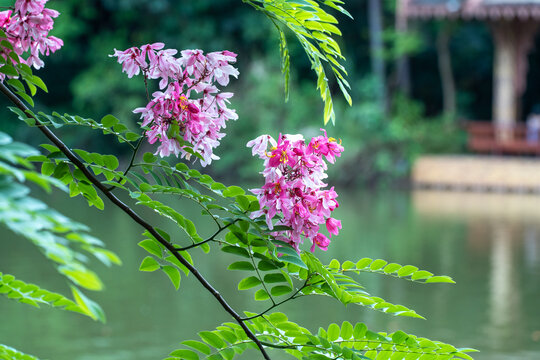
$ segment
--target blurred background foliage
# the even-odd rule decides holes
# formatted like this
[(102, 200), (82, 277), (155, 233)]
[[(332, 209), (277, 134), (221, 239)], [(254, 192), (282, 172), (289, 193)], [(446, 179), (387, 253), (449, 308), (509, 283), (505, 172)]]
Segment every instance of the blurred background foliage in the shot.
[[(222, 160), (212, 164), (210, 171), (214, 176), (229, 177), (242, 181), (256, 177), (260, 165), (245, 146), (247, 141), (265, 132), (277, 137), (279, 131), (286, 133), (302, 133), (307, 137), (317, 134), (323, 123), (323, 105), (318, 96), (308, 59), (293, 38), (289, 42), (292, 61), (290, 100), (284, 104), (283, 80), (280, 72), (278, 35), (270, 21), (239, 0), (85, 0), (50, 0), (49, 6), (61, 12), (53, 34), (64, 40), (66, 46), (47, 60), (46, 68), (38, 73), (49, 85), (49, 94), (39, 94), (36, 106), (41, 110), (73, 113), (98, 119), (110, 112), (135, 129), (137, 117), (130, 111), (145, 104), (143, 78), (127, 79), (110, 55), (114, 48), (121, 49), (153, 42), (164, 42), (169, 49), (201, 48), (206, 52), (228, 49), (238, 53), (239, 80), (233, 81), (228, 90), (235, 92), (231, 107), (237, 109), (240, 119), (227, 127), (228, 135), (217, 152)], [(351, 108), (339, 96), (339, 89), (335, 88), (336, 125), (327, 127), (329, 135), (341, 139), (347, 151), (331, 172), (337, 180), (350, 184), (399, 183), (407, 177), (413, 159), (422, 153), (463, 152), (465, 139), (455, 118), (442, 116), (441, 86), (437, 65), (436, 38), (439, 24), (435, 22), (410, 23), (410, 32), (406, 35), (395, 30), (395, 0), (385, 0), (382, 6), (384, 52), (379, 55), (385, 59), (389, 102), (386, 114), (378, 107), (375, 96), (378, 81), (371, 73), (367, 0), (346, 1), (346, 8), (355, 17), (354, 21), (333, 11), (343, 33), (340, 43), (346, 57), (354, 104)], [(486, 24), (470, 22), (454, 26), (450, 44), (456, 84), (458, 116), (479, 119), (489, 119), (491, 108), (492, 41)], [(125, 149), (109, 139), (76, 129), (61, 129), (69, 145), (107, 152), (122, 153)], [(401, 93), (396, 84), (396, 59), (405, 54), (409, 56), (411, 87), (408, 95)], [(4, 113), (1, 128), (32, 144), (40, 143), (44, 139), (36, 139), (34, 130), (20, 126)]]

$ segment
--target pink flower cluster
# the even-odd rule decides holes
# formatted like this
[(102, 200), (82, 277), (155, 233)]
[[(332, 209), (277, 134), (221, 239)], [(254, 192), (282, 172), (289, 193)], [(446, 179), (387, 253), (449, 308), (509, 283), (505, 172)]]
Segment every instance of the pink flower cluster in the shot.
[[(247, 146), (252, 148), (252, 154), (264, 160), (265, 169), (262, 173), (265, 179), (265, 184), (262, 188), (250, 190), (259, 198), (260, 210), (252, 213), (250, 217), (255, 218), (264, 215), (269, 229), (273, 230), (275, 225), (283, 225), (291, 228), (291, 230), (272, 232), (275, 238), (290, 244), (299, 251), (299, 244), (303, 242), (303, 237), (308, 239), (312, 242), (311, 251), (317, 247), (326, 251), (331, 239), (319, 232), (321, 224), (325, 224), (330, 236), (337, 235), (341, 226), (341, 222), (331, 217), (331, 212), (339, 206), (334, 188), (323, 190), (326, 185), (322, 180), (327, 177), (325, 171), (327, 167), (325, 160), (333, 164), (336, 157), (340, 156), (343, 148), (335, 139), (327, 136), (324, 130), (324, 135), (313, 137), (307, 146), (301, 135), (280, 135), (277, 143), (270, 135), (263, 135), (247, 143)], [(283, 216), (273, 225), (273, 219), (278, 212)]]
[[(53, 18), (56, 18), (60, 14), (56, 11), (45, 7), (47, 0), (16, 0), (13, 10), (0, 11), (0, 27), (5, 33), (8, 41), (14, 49), (12, 50), (2, 45), (0, 52), (0, 56), (7, 61), (10, 59), (10, 53), (14, 52), (17, 56), (20, 62), (38, 69), (44, 66), (44, 62), (40, 59), (40, 55), (48, 56), (51, 52), (53, 53), (63, 45), (63, 41), (56, 37), (48, 35), (54, 24)], [(31, 52), (26, 60), (21, 57), (26, 52)], [(5, 75), (1, 74), (0, 79), (4, 81)]]
[(140, 73), (147, 79), (160, 79), (159, 86), (162, 91), (153, 92), (151, 101), (144, 107), (135, 109), (133, 113), (141, 113), (142, 127), (147, 127), (146, 135), (151, 145), (159, 140), (159, 146), (156, 153), (163, 157), (173, 154), (188, 159), (192, 156), (188, 147), (202, 155), (201, 165), (206, 166), (213, 160), (220, 159), (213, 152), (225, 135), (221, 129), (226, 127), (226, 121), (239, 118), (234, 110), (226, 107), (233, 94), (229, 92), (220, 92), (215, 83), (225, 86), (229, 83), (230, 76), (238, 77), (239, 72), (230, 64), (236, 62), (236, 54), (228, 51), (214, 52), (204, 55), (201, 50), (183, 50), (180, 57), (175, 57), (177, 50), (163, 49), (164, 43), (146, 44), (139, 48), (133, 47), (123, 51), (116, 50), (112, 56), (116, 57), (129, 78)]

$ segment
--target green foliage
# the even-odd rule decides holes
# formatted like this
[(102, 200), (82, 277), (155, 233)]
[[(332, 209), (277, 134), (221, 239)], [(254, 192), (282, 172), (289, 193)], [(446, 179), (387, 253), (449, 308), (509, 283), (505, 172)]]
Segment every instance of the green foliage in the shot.
[[(60, 180), (61, 176), (56, 172), (40, 174), (34, 171), (30, 159), (41, 156), (38, 151), (27, 145), (13, 141), (7, 134), (0, 132), (0, 223), (18, 235), (29, 240), (40, 249), (47, 258), (55, 264), (58, 272), (73, 284), (91, 290), (101, 290), (103, 286), (98, 276), (85, 265), (86, 254), (91, 255), (108, 266), (121, 263), (116, 254), (104, 248), (102, 242), (88, 234), (88, 228), (84, 225), (73, 221), (54, 210), (49, 208), (42, 202), (29, 196), (30, 190), (23, 182), (32, 183), (50, 192), (54, 186), (66, 192), (65, 184)], [(105, 316), (99, 305), (92, 301), (75, 286), (71, 285), (72, 300), (61, 294), (53, 292), (0, 272), (0, 294), (4, 298), (37, 307), (43, 304), (56, 308), (79, 313), (100, 321), (105, 322)], [(0, 344), (0, 359), (36, 359)]]
[[(374, 360), (387, 359), (397, 360), (408, 359), (432, 359), (437, 360), (472, 359), (467, 353), (473, 349), (458, 349), (451, 345), (441, 342), (418, 337), (401, 331), (389, 334), (382, 332), (377, 333), (369, 330), (365, 324), (361, 323), (352, 324), (346, 321), (340, 326), (334, 323), (329, 325), (327, 329), (320, 328), (316, 334), (290, 321), (284, 313), (273, 313), (250, 320), (247, 325), (268, 348), (282, 349), (295, 358), (304, 360), (313, 359), (370, 359)], [(176, 350), (170, 353), (168, 359), (224, 359), (229, 360), (249, 349), (255, 347), (239, 324), (225, 323), (218, 327), (213, 331), (205, 331), (198, 333), (201, 341), (195, 340), (183, 341), (185, 348)], [(247, 313), (249, 317), (257, 314)]]
[(346, 261), (341, 265), (338, 260), (333, 259), (327, 267), (332, 272), (336, 274), (350, 272), (358, 273), (363, 272), (369, 272), (392, 276), (415, 282), (428, 283), (456, 283), (448, 276), (435, 276), (430, 271), (420, 270), (417, 267), (410, 265), (403, 266), (396, 263), (388, 263), (387, 261), (380, 259), (374, 260), (370, 258), (364, 258), (356, 262)]
[(330, 87), (323, 62), (329, 66), (336, 79), (340, 89), (348, 103), (352, 105), (352, 100), (348, 92), (350, 86), (346, 79), (347, 73), (344, 67), (340, 62), (345, 60), (339, 45), (333, 37), (342, 35), (336, 25), (338, 21), (335, 17), (327, 13), (321, 5), (330, 7), (350, 17), (352, 16), (340, 5), (345, 2), (338, 0), (317, 1), (305, 0), (298, 1), (288, 0), (242, 0), (258, 10), (263, 12), (275, 25), (279, 34), (282, 59), (282, 69), (285, 79), (285, 88), (286, 98), (288, 98), (288, 87), (290, 67), (290, 59), (286, 36), (280, 26), (284, 26), (290, 30), (298, 40), (309, 59), (311, 66), (317, 77), (317, 88), (320, 92), (321, 97), (325, 104), (324, 111), (324, 124), (330, 121), (335, 122), (335, 115)]
[(51, 292), (36, 285), (27, 283), (8, 274), (2, 274), (0, 271), (0, 294), (10, 299), (39, 308), (39, 304), (45, 304), (57, 308), (69, 311), (77, 312), (88, 316), (95, 320), (105, 321), (103, 312), (98, 305), (87, 298), (77, 289), (72, 287), (75, 302), (60, 294)]
[(89, 118), (84, 118), (77, 115), (74, 116), (67, 114), (62, 115), (54, 111), (51, 115), (49, 115), (43, 112), (39, 112), (36, 114), (29, 110), (25, 113), (16, 107), (8, 107), (11, 111), (17, 114), (19, 120), (23, 121), (30, 125), (35, 125), (35, 119), (38, 119), (42, 125), (49, 126), (56, 128), (60, 128), (67, 125), (87, 127), (93, 129), (101, 130), (104, 135), (112, 134), (116, 137), (120, 143), (127, 143), (133, 148), (135, 147), (130, 143), (141, 138), (141, 135), (134, 132), (130, 131), (128, 127), (121, 123), (117, 118), (110, 114), (103, 117), (100, 122)]
[(37, 360), (39, 359), (35, 357), (27, 354), (25, 354), (15, 349), (2, 344), (0, 344), (0, 359), (5, 360)]
[[(103, 248), (103, 242), (88, 234), (88, 228), (84, 225), (73, 221), (54, 210), (47, 207), (43, 202), (28, 196), (29, 190), (26, 186), (12, 180), (33, 182), (46, 190), (50, 191), (52, 185), (65, 190), (63, 183), (55, 178), (54, 174), (39, 174), (31, 170), (31, 164), (26, 157), (36, 157), (38, 153), (35, 149), (20, 143), (12, 142), (11, 138), (4, 133), (0, 133), (0, 222), (12, 231), (29, 240), (39, 247), (46, 257), (55, 263), (59, 272), (75, 284), (91, 290), (98, 290), (102, 289), (102, 283), (95, 273), (87, 268), (81, 260), (85, 258), (83, 252), (92, 255), (102, 262), (107, 265), (120, 264), (119, 258), (112, 252)], [(19, 169), (16, 165), (24, 167)]]

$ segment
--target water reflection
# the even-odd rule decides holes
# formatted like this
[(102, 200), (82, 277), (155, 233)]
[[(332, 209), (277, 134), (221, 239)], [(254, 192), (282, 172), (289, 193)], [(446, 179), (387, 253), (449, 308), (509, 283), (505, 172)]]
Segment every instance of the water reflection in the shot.
[[(540, 247), (540, 196), (521, 194), (495, 194), (428, 191), (414, 191), (413, 201), (416, 211), (425, 218), (451, 218), (465, 223), (467, 231), (467, 246), (469, 251), (478, 254), (484, 253), (489, 256), (488, 303), (487, 309), (488, 317), (484, 331), (491, 351), (505, 353), (508, 357), (511, 351), (521, 352), (528, 342), (538, 342), (540, 338), (538, 319), (538, 313), (529, 313), (525, 301), (537, 303), (538, 292), (534, 294), (536, 299), (526, 299), (530, 294), (529, 284), (537, 282), (538, 268), (540, 261), (539, 251)], [(524, 353), (522, 358), (540, 359), (540, 354), (528, 355)]]
[(495, 349), (504, 350), (507, 345), (510, 341), (514, 340), (514, 346), (521, 346), (523, 334), (516, 334), (516, 330), (522, 332), (520, 325), (522, 321), (523, 314), (522, 313), (520, 286), (516, 268), (516, 255), (515, 247), (512, 240), (516, 238), (512, 228), (508, 223), (502, 221), (497, 223), (492, 223), (491, 229), (490, 270), (490, 290), (489, 323), (487, 329), (487, 335), (491, 339), (492, 345)]

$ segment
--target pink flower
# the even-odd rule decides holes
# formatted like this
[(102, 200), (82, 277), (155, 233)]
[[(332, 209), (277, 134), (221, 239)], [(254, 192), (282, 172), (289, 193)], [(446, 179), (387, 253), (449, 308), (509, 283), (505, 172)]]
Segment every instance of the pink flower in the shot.
[(315, 246), (319, 247), (321, 250), (326, 251), (330, 243), (330, 241), (325, 235), (318, 233), (313, 239), (313, 243), (310, 250), (313, 252), (315, 248)]
[[(11, 57), (18, 58), (18, 62), (24, 63), (37, 69), (41, 68), (45, 64), (39, 55), (48, 55), (59, 49), (63, 44), (62, 40), (48, 35), (54, 24), (53, 18), (56, 18), (60, 14), (56, 11), (44, 7), (47, 0), (16, 0), (14, 7), (14, 11), (6, 11), (0, 12), (0, 27), (6, 35), (6, 39), (12, 46), (13, 50), (5, 47), (0, 48), (0, 55), (6, 60), (14, 61)], [(0, 80), (4, 80), (6, 75), (0, 73)]]
[(119, 51), (115, 49), (114, 55), (109, 55), (113, 57), (118, 57), (118, 61), (122, 66), (122, 71), (127, 73), (129, 79), (130, 78), (139, 74), (141, 66), (146, 63), (144, 61), (144, 56), (141, 56), (141, 52), (139, 48), (134, 47), (128, 49), (124, 51)]
[(5, 28), (10, 22), (11, 19), (10, 19), (12, 12), (11, 10), (6, 10), (8, 11), (4, 11), (0, 12), (0, 26), (1, 28)]
[(331, 213), (340, 205), (336, 202), (337, 194), (334, 189), (322, 190), (327, 185), (321, 180), (325, 178), (326, 163), (324, 159), (329, 160), (329, 154), (335, 156), (341, 152), (339, 149), (333, 152), (329, 150), (327, 144), (329, 140), (325, 135), (312, 139), (307, 147), (302, 135), (280, 135), (277, 142), (268, 135), (263, 135), (249, 142), (247, 146), (252, 148), (252, 154), (264, 160), (264, 169), (262, 173), (265, 179), (265, 184), (259, 189), (250, 190), (259, 198), (260, 210), (252, 213), (251, 218), (264, 217), (269, 229), (274, 230), (274, 218), (279, 214), (276, 224), (288, 226), (291, 230), (272, 232), (273, 237), (291, 244), (297, 251), (304, 238), (310, 240), (312, 244), (311, 251), (317, 246), (325, 251), (330, 242), (325, 236), (319, 233), (320, 225), (325, 224), (331, 235), (337, 235), (341, 226), (341, 222), (331, 217)]
[(162, 157), (172, 155), (190, 159), (191, 154), (183, 143), (188, 143), (192, 150), (200, 153), (204, 159), (200, 162), (204, 167), (220, 157), (213, 152), (225, 135), (222, 131), (228, 120), (236, 120), (238, 116), (234, 110), (227, 107), (228, 99), (234, 94), (230, 93), (221, 93), (214, 83), (227, 84), (230, 76), (237, 76), (238, 72), (229, 64), (236, 61), (236, 54), (227, 51), (205, 55), (201, 50), (183, 50), (179, 59), (175, 57), (177, 50), (164, 49), (164, 43), (155, 43), (132, 48), (122, 51), (115, 50), (114, 55), (122, 66), (122, 70), (130, 77), (142, 73), (145, 79), (160, 79), (159, 86), (162, 91), (153, 92), (151, 101), (144, 107), (135, 108), (134, 113), (139, 113), (144, 127), (150, 127), (146, 134), (150, 143), (160, 142), (157, 153)]
[(338, 228), (340, 229), (342, 228), (341, 221), (330, 217), (326, 221), (326, 226), (329, 233), (334, 235), (338, 235), (339, 231)]
[(15, 11), (19, 12), (22, 14), (26, 14), (27, 12), (35, 14), (36, 13), (40, 13), (43, 9), (45, 5), (46, 1), (47, 0), (17, 0), (15, 3)]

